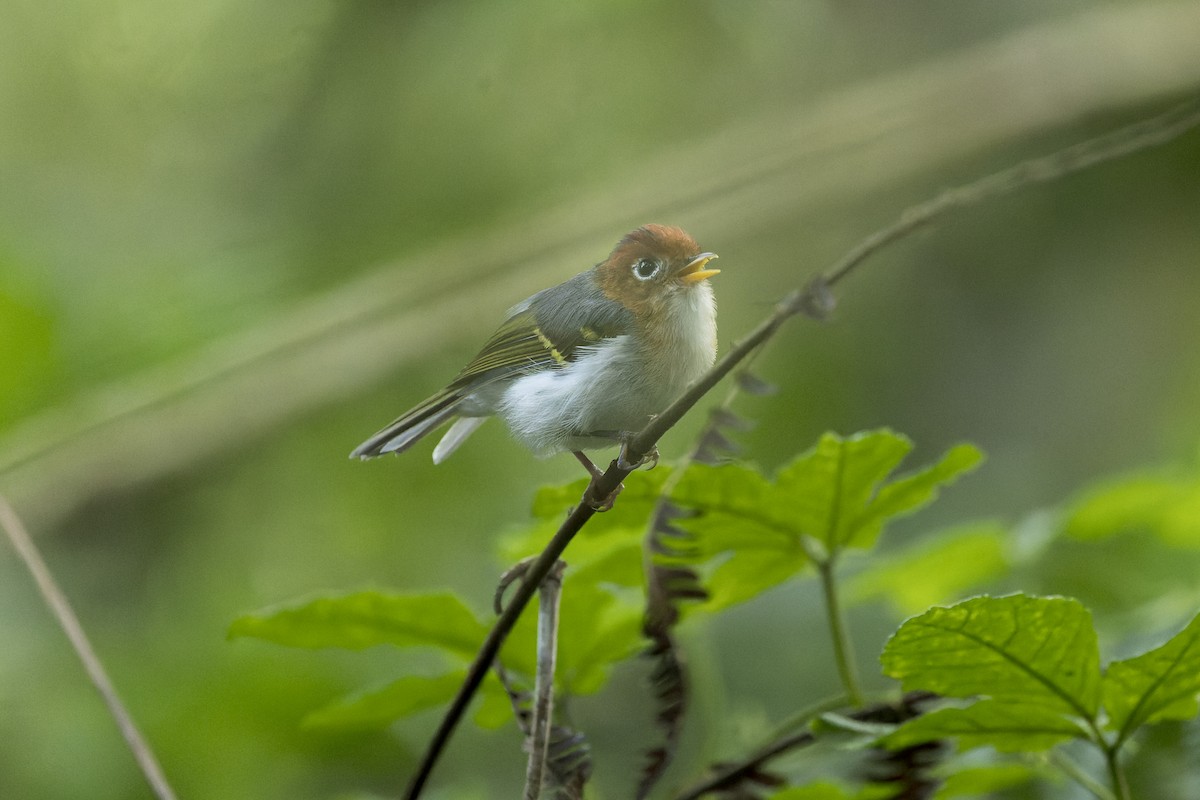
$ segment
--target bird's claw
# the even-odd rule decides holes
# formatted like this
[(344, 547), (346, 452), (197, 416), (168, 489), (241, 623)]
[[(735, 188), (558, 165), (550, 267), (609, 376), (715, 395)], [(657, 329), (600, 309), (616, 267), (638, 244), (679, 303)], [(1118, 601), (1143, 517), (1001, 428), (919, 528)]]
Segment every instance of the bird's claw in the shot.
[(596, 498), (596, 486), (601, 476), (597, 476), (592, 479), (583, 496), (583, 501), (595, 512), (602, 513), (611, 510), (617, 497), (624, 490), (624, 483), (618, 484), (617, 488), (610, 493), (607, 497), (601, 498)]
[(636, 462), (632, 462), (627, 459), (628, 449), (628, 440), (621, 445), (616, 464), (623, 470), (633, 471), (647, 465), (649, 469), (653, 469), (658, 464), (660, 457), (656, 444)]

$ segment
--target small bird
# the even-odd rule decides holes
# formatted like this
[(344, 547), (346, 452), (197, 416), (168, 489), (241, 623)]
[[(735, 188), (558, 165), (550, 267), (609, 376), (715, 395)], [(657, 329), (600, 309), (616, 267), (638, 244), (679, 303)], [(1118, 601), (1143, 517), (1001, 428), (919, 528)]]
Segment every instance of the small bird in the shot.
[(693, 238), (679, 228), (648, 223), (624, 236), (604, 261), (557, 286), (540, 291), (513, 307), (484, 347), (450, 383), (359, 445), (350, 456), (364, 459), (407, 450), (428, 433), (454, 420), (433, 451), (433, 462), (442, 463), (490, 416), (503, 418), (515, 438), (540, 457), (570, 450), (595, 478), (601, 473), (582, 451), (586, 448), (620, 445), (664, 409), (713, 364), (717, 348), (715, 300), (708, 279), (720, 271), (707, 266), (717, 255), (702, 251)]

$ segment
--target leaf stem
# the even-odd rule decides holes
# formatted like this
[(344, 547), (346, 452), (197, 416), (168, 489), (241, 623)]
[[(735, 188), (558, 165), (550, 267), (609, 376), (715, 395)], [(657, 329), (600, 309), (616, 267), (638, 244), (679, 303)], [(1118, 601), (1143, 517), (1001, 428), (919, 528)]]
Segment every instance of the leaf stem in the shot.
[(1050, 752), (1049, 757), (1050, 762), (1069, 778), (1073, 780), (1099, 800), (1116, 800), (1116, 796), (1108, 788), (1098, 781), (1064, 752), (1060, 749), (1055, 749)]
[(1118, 758), (1119, 748), (1113, 744), (1103, 748), (1104, 755), (1112, 785), (1113, 792), (1117, 800), (1130, 800), (1131, 796), (1126, 776)]
[(864, 699), (857, 675), (853, 650), (843, 612), (838, 596), (833, 558), (817, 562), (817, 568), (822, 586), (825, 601), (826, 613), (831, 635), (838, 672), (850, 703), (856, 707), (862, 707)]

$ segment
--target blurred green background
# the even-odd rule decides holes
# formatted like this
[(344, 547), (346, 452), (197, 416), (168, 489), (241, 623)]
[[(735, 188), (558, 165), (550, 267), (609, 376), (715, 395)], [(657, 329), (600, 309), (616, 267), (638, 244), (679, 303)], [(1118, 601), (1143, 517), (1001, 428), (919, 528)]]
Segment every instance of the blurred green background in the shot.
[[(782, 295), (913, 203), (984, 173), (1154, 113), (1200, 89), (1200, 3), (1033, 0), (1006, 2), (542, 2), (49, 3), (9, 0), (0, 7), (0, 488), (24, 516), (183, 798), (325, 798), (358, 792), (398, 793), (437, 718), (428, 714), (381, 736), (336, 737), (299, 730), (303, 713), (358, 686), (415, 668), (421, 655), (300, 653), (224, 637), (229, 621), (248, 610), (309, 593), (369, 585), (457, 591), (483, 610), (499, 571), (492, 540), (525, 517), (533, 486), (578, 477), (573, 458), (531, 459), (494, 422), (436, 470), (426, 448), (366, 465), (345, 458), (354, 445), (458, 371), (514, 301), (598, 262), (624, 231), (650, 220), (681, 225), (722, 258), (717, 290), (723, 344), (749, 328)], [(747, 457), (771, 467), (811, 444), (819, 433), (888, 425), (913, 437), (921, 462), (965, 438), (991, 455), (987, 466), (894, 536), (980, 516), (1013, 521), (1102, 477), (1152, 464), (1193, 462), (1200, 436), (1200, 135), (966, 212), (878, 256), (843, 286), (832, 325), (793, 324), (760, 364), (781, 392), (739, 405), (762, 424), (746, 438)], [(113, 725), (15, 558), (0, 547), (0, 798), (131, 798), (148, 796)], [(812, 587), (789, 587), (690, 634), (697, 678), (704, 687), (676, 782), (779, 715), (836, 689), (818, 617), (797, 613)], [(599, 698), (583, 698), (572, 709), (596, 744), (602, 796), (626, 796), (645, 731), (643, 677), (631, 667)], [(461, 734), (438, 773), (444, 796), (514, 796), (523, 773), (519, 736), (511, 731)], [(855, 611), (861, 661), (868, 675), (895, 614), (876, 606)], [(662, 443), (666, 459), (687, 447), (690, 422)]]

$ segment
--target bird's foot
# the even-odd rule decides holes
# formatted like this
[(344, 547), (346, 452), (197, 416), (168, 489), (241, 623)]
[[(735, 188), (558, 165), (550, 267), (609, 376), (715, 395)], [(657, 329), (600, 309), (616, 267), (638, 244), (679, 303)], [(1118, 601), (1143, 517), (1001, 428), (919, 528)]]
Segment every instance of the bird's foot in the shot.
[(571, 451), (589, 473), (591, 477), (591, 481), (584, 493), (583, 500), (591, 509), (597, 512), (606, 512), (612, 508), (617, 497), (624, 488), (623, 482), (606, 497), (602, 498), (597, 497), (597, 485), (604, 473), (581, 451)]
[(585, 503), (594, 511), (601, 513), (611, 510), (617, 497), (624, 490), (624, 484), (622, 483), (606, 497), (599, 499), (596, 497), (597, 493), (596, 488), (598, 482), (598, 478), (593, 478), (585, 492), (583, 498)]
[(649, 464), (648, 469), (653, 469), (659, 463), (660, 455), (656, 444), (636, 462), (632, 462), (627, 458), (628, 454), (629, 439), (624, 439), (621, 445), (617, 460), (617, 465), (622, 469), (633, 471)]

